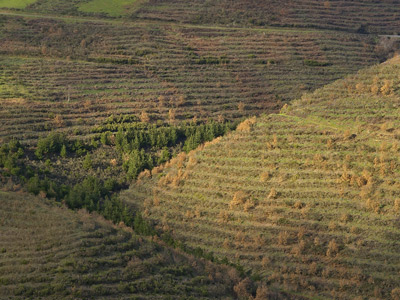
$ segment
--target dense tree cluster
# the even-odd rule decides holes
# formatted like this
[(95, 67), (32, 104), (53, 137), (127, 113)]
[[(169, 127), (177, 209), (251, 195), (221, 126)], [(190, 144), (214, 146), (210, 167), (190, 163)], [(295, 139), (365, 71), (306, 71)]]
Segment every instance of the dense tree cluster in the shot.
[(174, 152), (184, 151), (188, 152), (196, 148), (201, 144), (223, 135), (236, 127), (236, 123), (227, 122), (225, 123), (220, 123), (212, 121), (205, 124), (198, 124), (194, 122), (177, 126), (161, 124), (147, 124), (143, 122), (139, 122), (137, 117), (129, 116), (111, 116), (105, 121), (103, 125), (96, 127), (94, 131), (100, 133), (100, 142), (105, 145), (114, 145), (119, 152), (127, 157), (123, 164), (123, 168), (127, 175), (128, 180), (136, 178), (139, 173), (146, 169), (150, 169), (165, 162), (171, 158)]

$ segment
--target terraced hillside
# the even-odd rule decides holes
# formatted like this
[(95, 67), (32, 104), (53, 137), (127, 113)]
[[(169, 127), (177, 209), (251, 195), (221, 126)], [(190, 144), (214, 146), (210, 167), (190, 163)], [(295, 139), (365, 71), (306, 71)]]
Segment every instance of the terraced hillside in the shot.
[(66, 21), (66, 18), (44, 19), (2, 16), (0, 32), (2, 37), (0, 48), (1, 59), (0, 92), (0, 138), (12, 137), (31, 140), (53, 128), (60, 131), (90, 133), (91, 126), (99, 124), (110, 115), (147, 113), (153, 122), (158, 120), (174, 122), (191, 120), (224, 119), (234, 120), (261, 112), (276, 112), (285, 102), (299, 97), (303, 93), (317, 88), (378, 61), (388, 54), (375, 37), (357, 34), (339, 33), (332, 31), (274, 29), (251, 30), (153, 23), (132, 23), (74, 20)]
[(220, 256), (244, 264), (254, 275), (267, 284), (310, 299), (399, 299), (400, 289), (400, 158), (399, 154), (400, 136), (400, 58), (397, 57), (385, 63), (360, 72), (356, 75), (336, 82), (303, 97), (282, 109), (281, 113), (249, 119), (240, 124), (235, 132), (214, 141), (186, 155), (182, 154), (165, 165), (147, 173), (123, 195), (124, 201), (141, 208), (148, 219), (186, 243), (199, 246)]
[(19, 0), (17, 4), (2, 0), (0, 4), (0, 8), (17, 8), (34, 12), (69, 15), (95, 15), (105, 17), (122, 17), (137, 19), (144, 19), (168, 21), (175, 21), (200, 24), (227, 24), (233, 26), (274, 26), (320, 28), (388, 34), (399, 33), (400, 23), (400, 8), (397, 1), (393, 0), (376, 1), (372, 0), (357, 0), (353, 1), (335, 0), (320, 1), (316, 0), (287, 0), (283, 1), (271, 0), (266, 1), (250, 0), (231, 1), (227, 0), (206, 1), (200, 0), (189, 1), (181, 0), (124, 0), (112, 1), (113, 5), (108, 0), (77, 0), (73, 1), (59, 0)]
[(213, 265), (207, 262), (184, 255), (163, 246), (158, 242), (149, 240), (115, 227), (98, 217), (82, 212), (73, 212), (49, 203), (44, 200), (23, 194), (0, 192), (0, 298), (5, 299), (213, 299), (231, 299), (235, 297), (233, 286), (240, 278), (236, 271), (227, 267)]
[(250, 0), (231, 1), (225, 0), (213, 1), (212, 3), (199, 0), (195, 1), (175, 0), (150, 0), (135, 12), (134, 16), (144, 18), (180, 21), (194, 23), (215, 23), (229, 24), (235, 26), (288, 26), (331, 29), (389, 34), (398, 33), (400, 24), (400, 8), (397, 1), (389, 0), (380, 1), (366, 0), (349, 1), (337, 0), (322, 1), (314, 0), (287, 0), (283, 1), (273, 0), (266, 1)]

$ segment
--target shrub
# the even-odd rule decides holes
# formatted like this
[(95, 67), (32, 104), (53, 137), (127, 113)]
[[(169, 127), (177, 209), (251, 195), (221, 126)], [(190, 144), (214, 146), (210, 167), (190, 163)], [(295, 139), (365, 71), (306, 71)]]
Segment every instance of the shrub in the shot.
[(256, 298), (255, 296), (254, 300), (261, 300), (270, 299), (270, 295), (271, 296), (268, 289), (265, 285), (260, 285), (257, 289), (256, 294)]
[(245, 202), (245, 203), (243, 208), (244, 212), (248, 212), (249, 210), (254, 208), (255, 206), (255, 205), (254, 201), (253, 201), (249, 199)]
[(248, 197), (246, 193), (242, 191), (237, 191), (234, 195), (232, 200), (229, 205), (229, 206), (231, 209), (239, 205), (244, 204), (247, 198)]
[(268, 196), (268, 199), (276, 199), (278, 196), (278, 192), (274, 189), (276, 188), (272, 188)]
[(27, 184), (27, 186), (28, 192), (29, 192), (35, 195), (38, 195), (40, 191), (40, 180), (38, 176), (38, 175), (33, 176), (35, 177), (30, 178)]
[(328, 66), (332, 65), (332, 63), (326, 62), (321, 62), (313, 60), (306, 59), (305, 61), (304, 59), (304, 65), (314, 67), (321, 67)]
[(380, 90), (382, 94), (386, 96), (392, 94), (393, 92), (393, 87), (392, 89), (393, 83), (393, 82), (386, 79), (385, 78), (384, 83)]
[(136, 233), (148, 236), (155, 235), (156, 233), (153, 227), (147, 222), (143, 218), (142, 216), (139, 212), (135, 214), (133, 225), (134, 230)]
[(269, 172), (263, 172), (260, 176), (260, 182), (264, 182), (269, 181), (267, 180), (271, 177), (270, 176)]
[(88, 170), (92, 168), (93, 164), (91, 157), (91, 156), (88, 152), (83, 162), (83, 168), (87, 169)]
[(284, 246), (288, 244), (290, 236), (288, 232), (286, 231), (281, 231), (278, 235), (278, 244), (282, 246)]
[(250, 299), (252, 292), (252, 291), (254, 288), (253, 283), (249, 278), (245, 278), (245, 279), (241, 281), (236, 285), (233, 287), (234, 291), (239, 299)]
[(254, 118), (247, 119), (239, 124), (237, 127), (237, 131), (242, 132), (250, 132), (252, 128), (252, 127), (256, 122), (256, 117), (252, 117)]
[(66, 203), (70, 208), (75, 209), (85, 208), (91, 211), (95, 210), (98, 206), (100, 199), (108, 193), (101, 184), (100, 180), (94, 177), (88, 177), (81, 183), (75, 185), (69, 192), (66, 198)]
[(65, 145), (63, 145), (60, 152), (60, 156), (64, 158), (67, 156), (67, 150)]
[(400, 199), (396, 199), (394, 203), (394, 209), (396, 213), (399, 213), (400, 211)]
[(143, 110), (140, 116), (140, 118), (141, 122), (145, 123), (149, 123), (150, 122), (150, 118), (148, 114), (149, 113), (147, 113), (144, 111)]
[(43, 159), (45, 154), (55, 153), (60, 152), (63, 146), (68, 142), (65, 134), (57, 133), (52, 133), (47, 136), (48, 137), (41, 138), (38, 140), (37, 145), (35, 152), (35, 154), (38, 159)]
[(391, 295), (392, 299), (395, 300), (400, 300), (400, 288), (396, 288), (392, 290)]
[(326, 254), (326, 256), (331, 257), (333, 257), (337, 255), (339, 251), (339, 247), (335, 240), (336, 239), (334, 239), (329, 242), (328, 247)]

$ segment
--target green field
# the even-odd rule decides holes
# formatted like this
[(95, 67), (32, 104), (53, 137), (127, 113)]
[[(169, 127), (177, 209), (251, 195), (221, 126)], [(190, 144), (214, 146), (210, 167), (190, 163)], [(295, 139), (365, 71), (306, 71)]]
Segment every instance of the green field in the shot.
[(105, 13), (111, 16), (118, 16), (125, 15), (133, 11), (139, 1), (140, 0), (116, 0), (118, 1), (112, 0), (93, 0), (86, 3), (79, 4), (79, 10), (83, 12), (94, 13)]
[(31, 4), (37, 1), (38, 0), (0, 0), (0, 8), (15, 8), (22, 9)]

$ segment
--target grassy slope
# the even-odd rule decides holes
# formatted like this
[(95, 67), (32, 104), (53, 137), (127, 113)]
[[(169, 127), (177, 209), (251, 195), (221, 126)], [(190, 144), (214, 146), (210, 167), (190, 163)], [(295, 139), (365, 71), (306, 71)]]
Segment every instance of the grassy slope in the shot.
[(157, 223), (159, 227), (172, 232), (180, 239), (240, 262), (270, 284), (315, 299), (353, 299), (361, 296), (373, 299), (395, 299), (396, 289), (400, 287), (399, 274), (400, 201), (399, 116), (400, 93), (399, 89), (400, 57), (383, 64), (360, 72), (355, 76), (338, 81), (302, 98), (283, 110), (283, 114), (264, 116), (240, 125), (242, 129), (185, 156), (181, 155), (163, 168), (154, 169), (152, 178), (142, 178), (125, 193), (125, 201), (141, 207), (149, 218)]
[(22, 9), (31, 4), (35, 2), (37, 0), (0, 0), (0, 8), (15, 8)]
[[(0, 299), (15, 299), (42, 298), (49, 299), (195, 299), (233, 298), (233, 284), (238, 278), (234, 271), (221, 266), (214, 266), (206, 262), (180, 254), (157, 243), (112, 226), (98, 217), (57, 207), (42, 199), (23, 194), (0, 192)], [(231, 274), (231, 278), (220, 274)]]
[[(185, 121), (196, 117), (200, 120), (224, 118), (235, 119), (261, 112), (274, 112), (286, 101), (299, 97), (302, 93), (319, 87), (377, 61), (376, 42), (372, 36), (312, 30), (261, 29), (257, 30), (185, 25), (168, 25), (156, 23), (104, 23), (100, 21), (82, 22), (2, 16), (1, 21), (1, 32), (4, 42), (0, 47), (1, 58), (0, 80), (7, 83), (1, 90), (2, 106), (0, 110), (0, 137), (14, 136), (27, 140), (35, 138), (47, 128), (54, 128), (54, 117), (60, 114), (65, 124), (58, 130), (81, 131), (85, 136), (93, 125), (98, 124), (111, 114), (139, 113), (144, 110), (155, 120), (169, 119), (170, 111), (174, 112), (178, 121)], [(329, 64), (326, 66), (305, 66), (306, 59)]]
[(85, 12), (104, 13), (114, 17), (128, 14), (130, 12), (135, 8), (135, 4), (137, 4), (138, 0), (121, 0), (117, 1), (105, 0), (93, 0), (88, 2), (80, 4), (79, 7), (79, 11)]

